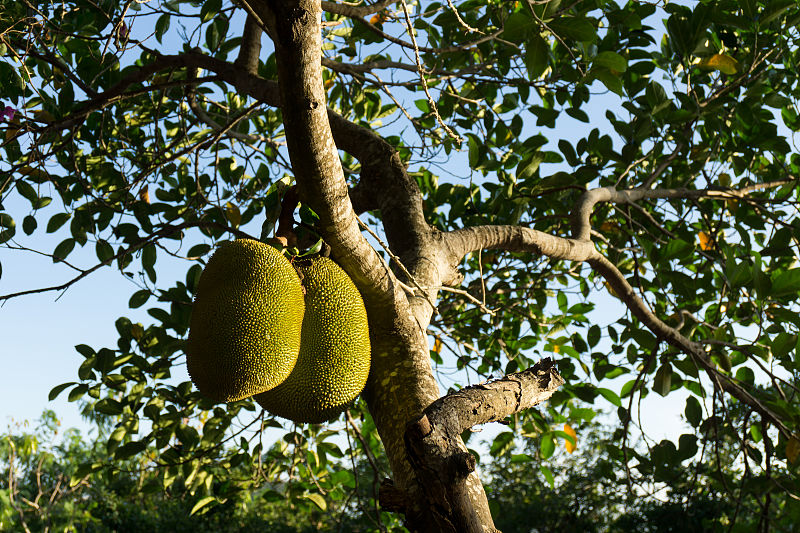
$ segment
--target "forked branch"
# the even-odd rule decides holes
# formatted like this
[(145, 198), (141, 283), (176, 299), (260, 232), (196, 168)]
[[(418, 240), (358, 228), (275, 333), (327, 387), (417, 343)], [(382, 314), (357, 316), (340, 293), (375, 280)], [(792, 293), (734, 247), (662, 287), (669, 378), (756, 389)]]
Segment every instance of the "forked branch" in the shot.
[(484, 529), (470, 502), (470, 497), (466, 482), (467, 477), (475, 468), (475, 458), (465, 448), (460, 438), (461, 433), (473, 426), (503, 419), (547, 400), (565, 382), (558, 373), (552, 360), (545, 358), (529, 369), (522, 372), (508, 375), (496, 381), (468, 387), (442, 397), (426, 408), (421, 416), (409, 424), (406, 430), (405, 440), (409, 457), (428, 499), (435, 504), (437, 525), (431, 530), (464, 533), (484, 533)]

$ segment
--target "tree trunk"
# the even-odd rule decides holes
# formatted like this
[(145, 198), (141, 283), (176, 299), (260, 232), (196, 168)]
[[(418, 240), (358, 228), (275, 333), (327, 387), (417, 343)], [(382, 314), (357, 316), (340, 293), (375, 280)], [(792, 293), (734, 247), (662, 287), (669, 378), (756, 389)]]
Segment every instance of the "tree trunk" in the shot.
[[(495, 532), (486, 495), (474, 468), (475, 463), (460, 438), (466, 418), (441, 417), (441, 407), (438, 388), (431, 366), (426, 330), (430, 320), (435, 289), (407, 295), (407, 283), (435, 287), (458, 278), (455, 266), (459, 261), (443, 243), (438, 233), (427, 225), (422, 214), (422, 199), (415, 181), (409, 178), (395, 150), (374, 134), (327, 111), (321, 64), (321, 10), (319, 0), (267, 1), (250, 4), (275, 43), (280, 97), (288, 147), (301, 201), (309, 205), (320, 218), (320, 230), (331, 249), (332, 255), (353, 279), (364, 297), (369, 319), (372, 348), (371, 374), (364, 394), (384, 446), (394, 477), (392, 486), (384, 486), (384, 499), (392, 509), (404, 511), (409, 529), (424, 532)], [(338, 156), (337, 147), (352, 152), (362, 162), (361, 187), (354, 194), (365, 209), (380, 209), (390, 248), (409, 269), (402, 284), (362, 236)], [(481, 404), (482, 390), (474, 389), (472, 401)], [(336, 122), (338, 147), (334, 140), (331, 121)], [(559, 382), (555, 378), (547, 382), (553, 391)], [(509, 405), (521, 406), (526, 402), (506, 400)], [(519, 380), (515, 384), (517, 395), (522, 388)], [(486, 395), (486, 406), (495, 405)], [(508, 409), (490, 409), (497, 414)], [(482, 423), (473, 416), (472, 423)]]

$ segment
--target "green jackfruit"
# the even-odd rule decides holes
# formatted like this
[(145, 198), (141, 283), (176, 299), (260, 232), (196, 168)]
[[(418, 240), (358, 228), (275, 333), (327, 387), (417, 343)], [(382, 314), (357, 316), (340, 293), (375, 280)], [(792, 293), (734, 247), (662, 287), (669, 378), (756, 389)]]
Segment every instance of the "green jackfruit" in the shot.
[(270, 389), (281, 383), (293, 369), (299, 353), (304, 300), (299, 277), (289, 261), (277, 250), (266, 244), (249, 238), (222, 243), (210, 259), (199, 280), (192, 312), (189, 335), (186, 349), (188, 370), (192, 380), (201, 393), (217, 401), (236, 401)]
[(255, 397), (259, 404), (273, 414), (298, 422), (320, 423), (338, 415), (361, 393), (367, 381), (370, 365), (370, 345), (366, 311), (361, 296), (350, 278), (336, 263), (324, 256), (293, 262), (300, 272), (305, 290), (305, 312), (303, 320), (300, 351), (295, 369), (282, 384)]

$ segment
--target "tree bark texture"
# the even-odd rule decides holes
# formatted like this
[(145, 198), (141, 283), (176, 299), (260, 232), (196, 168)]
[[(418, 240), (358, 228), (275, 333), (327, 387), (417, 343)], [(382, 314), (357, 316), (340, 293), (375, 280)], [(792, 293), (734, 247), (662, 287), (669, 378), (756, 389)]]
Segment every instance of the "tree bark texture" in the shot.
[(468, 387), (442, 397), (427, 407), (419, 418), (408, 424), (405, 437), (408, 453), (428, 500), (434, 504), (435, 527), (427, 530), (458, 533), (484, 533), (486, 525), (476, 511), (467, 481), (469, 475), (474, 472), (476, 463), (474, 456), (463, 445), (459, 435), (476, 425), (497, 421), (548, 399), (564, 382), (555, 369), (553, 362), (549, 359), (544, 359), (528, 370), (507, 376), (497, 381)]
[[(436, 515), (408, 459), (404, 439), (405, 423), (418, 417), (440, 394), (433, 375), (425, 330), (429, 322), (432, 308), (425, 298), (409, 298), (393, 273), (361, 235), (343, 174), (327, 111), (322, 79), (321, 54), (320, 4), (310, 0), (290, 2), (276, 1), (250, 5), (266, 24), (275, 42), (280, 98), (288, 147), (301, 201), (307, 203), (320, 217), (320, 232), (331, 247), (332, 255), (353, 279), (363, 295), (368, 312), (372, 350), (372, 366), (365, 396), (388, 456), (396, 487), (406, 494), (405, 512), (410, 529), (429, 532)], [(422, 214), (422, 200), (416, 183), (409, 179), (396, 152), (385, 143), (374, 141), (358, 150), (362, 158), (362, 181), (366, 190), (382, 191), (363, 199), (380, 207), (390, 245), (409, 267), (415, 280), (436, 287), (452, 267), (438, 268), (442, 255)], [(471, 471), (465, 483), (471, 513), (490, 531), (494, 530), (487, 500), (477, 475)], [(376, 180), (397, 192), (392, 197), (376, 187)], [(347, 136), (342, 136), (343, 145), (347, 145)]]

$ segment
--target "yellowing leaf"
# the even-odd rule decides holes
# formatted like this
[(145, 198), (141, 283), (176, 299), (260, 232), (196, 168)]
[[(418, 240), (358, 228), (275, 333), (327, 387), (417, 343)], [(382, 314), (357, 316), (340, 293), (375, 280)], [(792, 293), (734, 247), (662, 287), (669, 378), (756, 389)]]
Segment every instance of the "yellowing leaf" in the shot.
[(611, 232), (616, 231), (618, 230), (618, 226), (616, 222), (608, 221), (602, 223), (599, 229), (603, 232)]
[(228, 202), (225, 207), (225, 211), (226, 217), (234, 227), (238, 227), (241, 222), (241, 214), (239, 208), (234, 203)]
[(325, 499), (320, 494), (312, 493), (304, 495), (304, 497), (312, 501), (320, 510), (324, 511), (328, 508)]
[(46, 122), (51, 122), (55, 120), (55, 118), (49, 111), (43, 110), (38, 110), (33, 113), (35, 118), (39, 121)]
[(791, 437), (786, 446), (786, 456), (790, 463), (794, 463), (797, 459), (800, 454), (800, 440), (796, 437)]
[(701, 60), (698, 65), (701, 69), (708, 70), (716, 70), (728, 75), (732, 75), (738, 72), (738, 61), (731, 57), (725, 54), (715, 54), (712, 56)]
[(559, 353), (560, 351), (560, 346), (558, 345), (553, 345), (552, 349), (554, 353)]
[(713, 239), (705, 232), (702, 231), (698, 233), (698, 239), (700, 248), (705, 251), (710, 250), (713, 246)]
[(729, 187), (731, 184), (731, 177), (729, 174), (725, 173), (721, 173), (719, 176), (719, 184), (723, 187)]
[(145, 331), (141, 323), (136, 323), (131, 325), (131, 333), (132, 337), (138, 341), (144, 336)]
[(216, 498), (212, 496), (208, 496), (199, 500), (193, 507), (190, 513), (190, 516), (193, 515), (201, 509), (216, 500)]
[(570, 425), (565, 423), (563, 429), (565, 433), (575, 439), (575, 443), (570, 442), (570, 441), (565, 439), (565, 447), (566, 451), (570, 454), (574, 452), (577, 446), (577, 436), (575, 431)]
[(139, 198), (146, 203), (150, 203), (149, 191), (149, 187), (150, 186), (146, 185), (142, 188), (141, 188), (138, 194)]
[(432, 350), (433, 352), (437, 354), (437, 355), (441, 353), (442, 343), (441, 339), (438, 337), (436, 337), (434, 343)]

